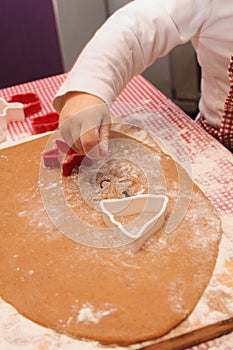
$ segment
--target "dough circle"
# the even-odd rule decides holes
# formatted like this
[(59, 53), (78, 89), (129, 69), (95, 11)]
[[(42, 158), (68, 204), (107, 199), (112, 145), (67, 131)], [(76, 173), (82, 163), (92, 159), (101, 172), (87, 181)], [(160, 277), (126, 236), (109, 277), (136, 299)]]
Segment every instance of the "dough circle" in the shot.
[[(186, 213), (182, 221), (172, 233), (168, 234), (162, 229), (154, 235), (136, 255), (132, 253), (125, 247), (110, 249), (101, 249), (84, 246), (64, 236), (50, 221), (41, 198), (39, 172), (42, 152), (48, 139), (47, 135), (39, 139), (0, 151), (1, 214), (0, 273), (0, 296), (15, 307), (20, 313), (37, 323), (68, 335), (78, 338), (94, 339), (104, 344), (113, 344), (126, 345), (162, 336), (182, 321), (191, 313), (209, 282), (216, 262), (221, 234), (220, 220), (211, 204), (197, 186), (193, 185), (192, 197), (188, 209), (184, 193), (184, 202)], [(158, 155), (166, 180), (166, 194), (169, 198), (169, 203), (166, 221), (170, 217), (179, 194), (177, 165), (170, 157), (164, 154), (153, 140), (148, 136), (150, 143), (150, 149)], [(101, 217), (91, 207), (89, 218), (97, 223), (101, 228)], [(66, 193), (66, 182), (71, 184), (74, 177), (63, 179), (64, 193)], [(71, 208), (85, 216), (85, 211), (80, 213), (80, 206)], [(89, 205), (84, 200), (81, 207)], [(52, 173), (59, 170), (47, 170)]]

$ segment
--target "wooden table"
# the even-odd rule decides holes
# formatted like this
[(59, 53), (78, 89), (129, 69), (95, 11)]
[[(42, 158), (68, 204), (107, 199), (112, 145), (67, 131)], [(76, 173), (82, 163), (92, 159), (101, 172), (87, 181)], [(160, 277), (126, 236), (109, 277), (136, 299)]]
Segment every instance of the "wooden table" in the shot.
[[(219, 255), (215, 271), (208, 287), (194, 311), (187, 320), (163, 338), (165, 345), (154, 342), (150, 345), (145, 345), (144, 349), (183, 349), (185, 344), (194, 345), (197, 340), (202, 341), (213, 339), (204, 344), (192, 348), (193, 350), (212, 349), (222, 349), (233, 350), (233, 332), (220, 338), (215, 338), (233, 328), (233, 191), (233, 155), (217, 141), (208, 134), (178, 107), (141, 76), (137, 76), (130, 82), (111, 108), (112, 114), (128, 114), (124, 122), (136, 124), (144, 128), (165, 142), (169, 151), (189, 172), (193, 179), (208, 197), (217, 210), (222, 220), (224, 232)], [(19, 349), (32, 350), (39, 349), (79, 349), (75, 341), (61, 335), (55, 334), (23, 318), (10, 306), (0, 301), (0, 349)], [(0, 96), (8, 99), (14, 94), (29, 92), (36, 92), (42, 101), (42, 110), (36, 115), (42, 115), (53, 110), (51, 102), (56, 92), (67, 75), (63, 74), (7, 88), (0, 90)], [(8, 139), (17, 142), (32, 134), (30, 118), (23, 122), (10, 123), (8, 130)], [(91, 349), (88, 345), (82, 343), (80, 349)], [(92, 344), (93, 349), (99, 349), (98, 345)], [(168, 345), (167, 338), (173, 341)], [(43, 344), (39, 341), (43, 336)]]

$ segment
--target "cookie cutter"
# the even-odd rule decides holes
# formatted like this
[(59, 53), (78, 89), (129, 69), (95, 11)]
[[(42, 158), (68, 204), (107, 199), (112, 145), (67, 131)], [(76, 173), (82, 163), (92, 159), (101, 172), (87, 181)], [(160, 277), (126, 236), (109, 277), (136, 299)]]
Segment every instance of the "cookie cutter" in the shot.
[[(26, 92), (28, 93), (16, 94), (11, 96), (8, 102), (0, 97), (0, 142), (6, 141), (6, 132), (9, 122), (18, 121), (24, 121), (26, 117), (32, 116), (30, 115), (37, 113), (41, 110), (41, 103), (40, 99), (36, 93), (32, 92)], [(57, 129), (59, 124), (59, 114), (56, 112), (50, 112), (44, 115), (31, 118), (31, 123), (33, 134), (38, 134)]]
[(0, 126), (0, 143), (5, 142), (7, 139), (5, 130), (3, 130)]
[(43, 133), (48, 131), (52, 131), (57, 129), (59, 124), (59, 114), (56, 112), (50, 112), (46, 114), (45, 115), (33, 117), (31, 120), (31, 125), (33, 130), (33, 134), (38, 134)]
[(42, 154), (44, 165), (47, 168), (60, 168), (62, 164), (62, 157), (58, 149), (51, 149), (53, 150), (46, 151), (42, 153)]
[[(71, 148), (62, 140), (55, 140), (55, 147), (54, 149), (43, 152), (42, 155), (44, 163), (45, 168), (60, 168), (61, 166), (63, 176), (69, 176), (71, 175), (74, 168), (78, 167), (82, 164), (83, 165), (88, 166), (92, 165), (92, 160), (89, 158), (84, 154), (78, 154)], [(69, 156), (67, 160), (63, 162), (64, 156), (64, 155), (68, 155)]]
[(11, 103), (6, 101), (4, 98), (0, 97), (0, 142), (2, 142), (6, 141), (6, 133), (7, 127), (10, 122), (19, 121), (23, 121), (25, 118), (24, 110), (24, 106), (22, 103), (14, 102)]
[[(33, 117), (31, 120), (31, 124), (33, 132), (33, 134), (38, 134), (43, 133), (48, 131), (52, 131), (58, 128), (59, 122), (59, 114), (56, 112), (50, 112), (46, 114), (45, 115)], [(20, 94), (12, 95), (9, 101), (12, 102), (17, 102), (23, 104), (23, 108), (25, 116), (25, 117), (29, 117), (33, 114), (38, 113), (41, 109), (41, 103), (40, 99), (36, 93), (32, 92), (27, 92), (29, 93), (24, 93)]]
[[(117, 233), (118, 233), (134, 240), (128, 244), (129, 249), (134, 253), (138, 252), (147, 240), (156, 232), (161, 228), (164, 222), (167, 205), (168, 201), (168, 197), (164, 195), (147, 194), (138, 195), (129, 197), (114, 199), (105, 199), (100, 201), (100, 207), (103, 213), (103, 219), (107, 227), (113, 228), (117, 229)], [(138, 230), (136, 234), (128, 230), (129, 224), (124, 226), (121, 222), (116, 219), (116, 217), (120, 217), (133, 215), (137, 214), (141, 215), (145, 213), (151, 213), (153, 214), (152, 218), (151, 215), (148, 221), (146, 218), (145, 223), (139, 225)]]
[(73, 169), (80, 166), (81, 164), (86, 166), (90, 166), (92, 165), (92, 161), (89, 157), (88, 159), (85, 154), (72, 154), (68, 160), (62, 164), (62, 175), (65, 176), (70, 176), (72, 172)]
[(12, 95), (9, 100), (9, 102), (18, 102), (22, 104), (23, 104), (23, 106), (25, 117), (28, 117), (32, 115), (33, 114), (38, 113), (41, 109), (41, 102), (39, 97), (36, 93), (32, 92), (27, 92), (29, 93), (24, 93)]
[(66, 144), (63, 140), (58, 139), (54, 141), (55, 147), (54, 149), (43, 152), (42, 155), (44, 163), (44, 166), (47, 168), (58, 168), (62, 166), (63, 164), (63, 154), (71, 155), (75, 153), (75, 151)]

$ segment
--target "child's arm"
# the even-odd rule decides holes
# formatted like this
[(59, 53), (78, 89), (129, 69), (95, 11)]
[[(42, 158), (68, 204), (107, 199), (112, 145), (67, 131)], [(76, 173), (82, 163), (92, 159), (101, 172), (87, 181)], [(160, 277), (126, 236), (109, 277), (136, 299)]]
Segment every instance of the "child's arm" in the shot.
[[(158, 58), (165, 55), (175, 46), (189, 41), (193, 36), (197, 34), (209, 14), (210, 0), (135, 0), (113, 14), (97, 32), (82, 52), (56, 96), (54, 102), (55, 109), (60, 111), (62, 107), (62, 119), (66, 119), (82, 109), (94, 106), (97, 101), (113, 102), (116, 97), (123, 89), (133, 76), (138, 75)], [(77, 137), (81, 126), (85, 131), (89, 123), (98, 127), (100, 121), (98, 113), (90, 113), (87, 121), (84, 117), (76, 118), (77, 126), (73, 123), (69, 123), (66, 130), (63, 134), (67, 137), (70, 133)], [(91, 145), (96, 145), (97, 139), (94, 134), (89, 133), (83, 139), (82, 145), (85, 151), (89, 149)], [(74, 98), (69, 97), (71, 92), (79, 91), (87, 94), (81, 94)]]

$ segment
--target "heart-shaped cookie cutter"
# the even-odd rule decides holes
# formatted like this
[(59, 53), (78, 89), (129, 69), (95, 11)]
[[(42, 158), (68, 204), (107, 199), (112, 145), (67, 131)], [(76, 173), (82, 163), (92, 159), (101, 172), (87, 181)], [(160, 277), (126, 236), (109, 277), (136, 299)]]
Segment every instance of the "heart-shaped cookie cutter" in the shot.
[(31, 121), (31, 125), (33, 130), (33, 134), (38, 134), (43, 133), (48, 131), (52, 131), (57, 129), (59, 124), (59, 114), (56, 112), (49, 112), (49, 113), (39, 116), (32, 117)]
[[(12, 95), (7, 102), (3, 97), (0, 97), (0, 143), (6, 141), (7, 137), (6, 138), (6, 133), (7, 127), (10, 122), (20, 121), (20, 122), (24, 121), (26, 117), (30, 116), (35, 113), (39, 112), (41, 109), (41, 103), (40, 99), (37, 94), (32, 92), (27, 92), (29, 93), (24, 93)], [(53, 129), (54, 130), (57, 125), (55, 125)], [(51, 130), (51, 124), (50, 127)]]
[[(103, 219), (107, 227), (118, 229), (118, 232), (134, 240), (128, 244), (129, 249), (135, 253), (139, 251), (149, 237), (161, 228), (164, 222), (167, 205), (168, 201), (168, 197), (164, 195), (147, 194), (143, 194), (134, 196), (116, 199), (105, 199), (100, 201), (100, 207), (103, 213)], [(128, 224), (124, 226), (121, 222), (116, 219), (116, 217), (128, 216), (138, 214), (142, 214), (145, 213), (150, 213), (155, 214), (147, 220), (139, 227), (137, 233), (135, 234), (131, 232), (127, 229)]]
[(9, 100), (10, 103), (14, 102), (23, 104), (24, 113), (25, 117), (28, 117), (32, 115), (33, 114), (38, 113), (41, 109), (41, 102), (39, 97), (36, 93), (32, 92), (26, 92), (28, 93), (23, 93), (12, 95)]

